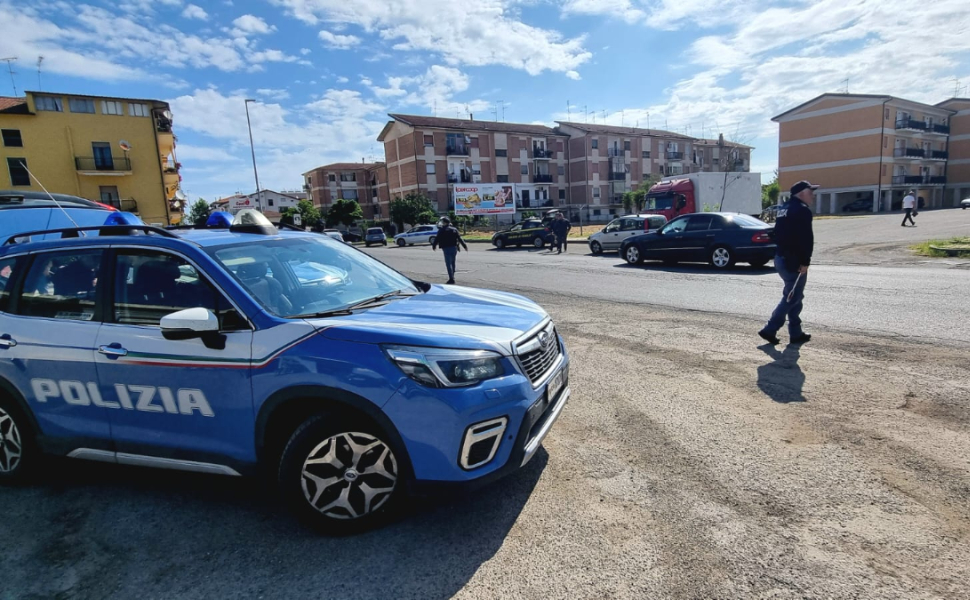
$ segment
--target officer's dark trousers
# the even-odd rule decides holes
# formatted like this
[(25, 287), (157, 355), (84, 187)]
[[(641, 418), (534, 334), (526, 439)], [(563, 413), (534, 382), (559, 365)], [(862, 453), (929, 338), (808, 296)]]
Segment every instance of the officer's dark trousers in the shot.
[(443, 248), (442, 249), (448, 274), (448, 281), (454, 281), (456, 266), (456, 259), (458, 252), (458, 246), (453, 247)]
[(915, 225), (915, 222), (912, 217), (912, 210), (914, 209), (906, 208), (905, 211), (905, 215), (901, 225), (905, 226), (907, 219), (913, 225)]
[[(798, 265), (782, 256), (775, 256), (774, 263), (778, 273), (784, 282), (783, 296), (764, 329), (766, 333), (776, 334), (784, 324), (787, 318), (790, 337), (795, 338), (803, 334), (800, 316), (803, 306), (804, 289), (807, 281), (807, 273), (800, 276), (797, 269)], [(791, 294), (791, 301), (787, 300)]]

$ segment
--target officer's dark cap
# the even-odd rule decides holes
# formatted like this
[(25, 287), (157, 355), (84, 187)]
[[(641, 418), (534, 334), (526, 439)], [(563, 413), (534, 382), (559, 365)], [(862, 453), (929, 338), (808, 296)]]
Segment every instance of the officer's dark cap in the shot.
[(806, 180), (802, 180), (793, 185), (790, 189), (790, 194), (793, 196), (797, 194), (806, 189), (816, 190), (821, 186), (813, 184)]

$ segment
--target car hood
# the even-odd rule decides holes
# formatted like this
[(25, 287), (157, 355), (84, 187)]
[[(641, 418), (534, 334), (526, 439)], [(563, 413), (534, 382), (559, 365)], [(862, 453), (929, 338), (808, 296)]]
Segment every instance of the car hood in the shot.
[(527, 298), (502, 292), (455, 286), (433, 286), (427, 293), (392, 301), (385, 305), (341, 317), (308, 320), (327, 338), (344, 341), (375, 344), (384, 343), (468, 349), (491, 349), (506, 355), (512, 354), (512, 342), (547, 319), (548, 315), (542, 308)]

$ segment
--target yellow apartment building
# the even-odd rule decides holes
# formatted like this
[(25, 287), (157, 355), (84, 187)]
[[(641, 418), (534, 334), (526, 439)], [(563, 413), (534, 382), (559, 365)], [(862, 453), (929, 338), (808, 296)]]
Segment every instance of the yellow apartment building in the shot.
[(28, 91), (23, 98), (0, 97), (0, 189), (41, 191), (41, 183), (48, 191), (79, 196), (138, 214), (145, 223), (174, 224), (181, 219), (182, 203), (176, 199), (180, 184), (179, 165), (175, 159), (175, 138), (172, 128), (172, 116), (167, 103), (155, 100), (91, 96)]
[(949, 157), (947, 164), (947, 189), (946, 206), (957, 206), (961, 199), (970, 197), (970, 98), (952, 98), (936, 105), (955, 112), (950, 118)]
[(815, 211), (819, 214), (839, 214), (849, 203), (871, 201), (873, 212), (898, 209), (906, 192), (913, 188), (929, 208), (952, 206), (959, 192), (950, 192), (948, 166), (960, 160), (965, 165), (970, 155), (965, 149), (961, 157), (954, 157), (951, 148), (951, 121), (959, 112), (945, 102), (938, 105), (928, 105), (886, 95), (824, 94), (773, 118), (779, 125), (779, 183), (785, 198), (789, 187), (799, 180), (806, 179), (821, 186), (816, 195)]

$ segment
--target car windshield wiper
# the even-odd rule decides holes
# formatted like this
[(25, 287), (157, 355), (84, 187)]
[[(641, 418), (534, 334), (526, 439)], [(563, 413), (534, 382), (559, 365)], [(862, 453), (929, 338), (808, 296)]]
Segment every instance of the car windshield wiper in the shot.
[(336, 316), (344, 316), (351, 315), (356, 310), (372, 307), (392, 298), (397, 297), (409, 297), (421, 294), (417, 292), (405, 292), (405, 290), (396, 290), (337, 309), (305, 314), (295, 315), (289, 318), (318, 318)]

